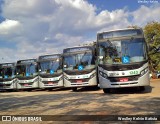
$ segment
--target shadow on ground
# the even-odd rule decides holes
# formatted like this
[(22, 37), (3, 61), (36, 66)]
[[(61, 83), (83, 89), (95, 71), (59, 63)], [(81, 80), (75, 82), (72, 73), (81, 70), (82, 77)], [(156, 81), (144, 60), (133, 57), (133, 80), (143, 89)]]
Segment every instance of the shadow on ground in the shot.
[[(153, 88), (155, 87), (147, 86), (146, 86), (144, 91), (142, 91), (138, 88), (140, 87), (135, 87), (121, 88), (112, 88), (110, 94), (138, 94), (151, 93), (152, 92), (152, 88)], [(108, 92), (107, 94), (109, 94)]]
[[(67, 115), (80, 115), (78, 114), (85, 115), (125, 115), (129, 114), (133, 115), (140, 114), (148, 114), (155, 115), (160, 113), (160, 97), (133, 97), (129, 98), (128, 96), (134, 95), (135, 96), (141, 94), (141, 92), (137, 92), (133, 89), (123, 90), (125, 89), (118, 89), (115, 93), (111, 94), (97, 93), (89, 93), (88, 91), (79, 93), (80, 92), (64, 92), (64, 94), (60, 93), (52, 94), (47, 94), (18, 97), (17, 95), (12, 94), (4, 95), (0, 95), (0, 108), (1, 114), (5, 113), (9, 114), (11, 111), (13, 115), (14, 113), (23, 114), (33, 114), (37, 115), (44, 114), (48, 113), (52, 115), (60, 114)], [(152, 88), (153, 87), (149, 87), (142, 93), (151, 92)], [(128, 97), (127, 100), (123, 98)], [(80, 91), (86, 91), (81, 89)]]

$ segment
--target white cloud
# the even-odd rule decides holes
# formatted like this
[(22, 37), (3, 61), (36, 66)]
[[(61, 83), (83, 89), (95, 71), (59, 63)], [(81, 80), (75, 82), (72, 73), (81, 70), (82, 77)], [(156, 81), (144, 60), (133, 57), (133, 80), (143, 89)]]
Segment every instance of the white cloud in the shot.
[(109, 12), (111, 11), (106, 10), (102, 11), (101, 12), (100, 14), (96, 16), (96, 20), (97, 19), (95, 23), (96, 23), (95, 26), (96, 24), (99, 28), (100, 26), (99, 31), (109, 30), (111, 29), (122, 28), (126, 27), (131, 24), (130, 23), (128, 20), (129, 12), (124, 9), (118, 9), (120, 10), (116, 10)]
[(9, 19), (6, 20), (1, 23), (0, 24), (0, 35), (6, 35), (10, 33), (14, 33), (15, 29), (20, 27), (20, 23), (18, 21), (12, 20), (7, 20)]
[[(159, 20), (158, 12), (160, 7), (152, 6), (150, 7), (142, 6), (134, 12), (130, 12), (126, 9), (119, 9), (111, 11), (106, 10), (102, 10), (100, 13), (96, 13), (97, 7), (89, 3), (85, 0), (5, 0), (2, 9), (2, 16), (9, 20), (6, 20), (0, 24), (0, 41), (13, 42), (15, 43), (15, 48), (3, 48), (3, 44), (0, 46), (5, 50), (0, 54), (0, 58), (6, 56), (6, 61), (15, 61), (18, 59), (22, 59), (36, 57), (43, 54), (52, 54), (62, 52), (63, 48), (74, 46), (88, 41), (96, 40), (96, 34), (98, 31), (107, 30), (126, 27), (132, 24), (142, 25), (146, 23), (148, 20), (151, 21), (154, 19)], [(12, 54), (6, 53), (9, 49)], [(140, 15), (145, 15), (142, 19)], [(134, 19), (130, 21), (130, 17)]]
[(160, 4), (157, 4), (153, 5), (149, 7), (142, 5), (140, 8), (130, 14), (133, 16), (133, 21), (132, 23), (136, 25), (143, 26), (148, 22), (154, 21), (158, 21), (159, 23), (160, 19), (160, 15), (159, 17), (160, 9)]

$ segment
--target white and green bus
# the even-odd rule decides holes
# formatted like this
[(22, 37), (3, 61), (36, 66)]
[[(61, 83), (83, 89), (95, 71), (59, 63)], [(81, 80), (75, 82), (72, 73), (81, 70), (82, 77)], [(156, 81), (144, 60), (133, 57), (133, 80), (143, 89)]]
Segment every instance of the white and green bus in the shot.
[(63, 50), (63, 67), (64, 83), (64, 87), (71, 87), (73, 91), (76, 91), (78, 87), (96, 86), (97, 86), (97, 80), (95, 59), (96, 59), (95, 52), (95, 47), (93, 46), (79, 46), (77, 47), (67, 48)]
[(38, 75), (38, 71), (37, 60), (35, 59), (28, 59), (24, 60), (21, 60), (17, 61), (16, 68), (17, 85), (17, 89), (25, 89), (30, 90), (34, 89), (39, 88), (38, 83), (39, 82)]
[(58, 87), (63, 87), (63, 80), (62, 63), (62, 58), (61, 54), (53, 54), (51, 55), (47, 55), (39, 56), (38, 61), (39, 77), (39, 87), (41, 88), (45, 88), (50, 89)]
[(0, 90), (7, 90), (8, 91), (17, 89), (16, 88), (16, 77), (15, 79), (16, 72), (15, 67), (15, 63), (1, 63), (0, 66)]
[(106, 93), (110, 92), (111, 87), (112, 88), (131, 87), (138, 87), (141, 89), (139, 90), (144, 90), (146, 86), (150, 85), (149, 73), (148, 60), (147, 50), (147, 46), (142, 29), (138, 28), (137, 29), (131, 28), (126, 28), (128, 29), (123, 29), (104, 32), (98, 33), (97, 36), (97, 44), (98, 64), (98, 75), (100, 84), (100, 88), (102, 88), (105, 94)]

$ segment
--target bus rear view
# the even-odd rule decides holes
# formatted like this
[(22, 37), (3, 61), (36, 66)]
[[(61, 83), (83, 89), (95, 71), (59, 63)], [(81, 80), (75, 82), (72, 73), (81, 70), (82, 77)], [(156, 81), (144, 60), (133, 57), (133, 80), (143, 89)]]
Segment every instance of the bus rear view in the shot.
[(72, 87), (72, 90), (75, 91), (76, 91), (78, 87), (95, 86), (97, 85), (96, 74), (95, 56), (95, 47), (93, 46), (80, 46), (82, 47), (78, 47), (68, 48), (63, 50), (63, 66), (64, 82), (64, 86), (67, 87)]
[(62, 58), (60, 54), (52, 54), (54, 55), (49, 55), (39, 56), (38, 62), (39, 74), (39, 84), (40, 88), (47, 88), (51, 89), (57, 87), (62, 87), (63, 85), (63, 81), (62, 64)]
[(98, 71), (100, 86), (103, 90), (105, 93), (110, 92), (110, 88), (131, 87), (138, 87), (141, 89), (139, 90), (144, 90), (144, 86), (146, 86), (150, 85), (149, 74), (148, 60), (147, 51), (147, 45), (145, 41), (142, 29), (136, 29), (131, 28), (127, 29), (117, 30), (99, 33), (97, 35), (97, 42), (98, 62)]
[(16, 76), (18, 80), (17, 81), (17, 89), (25, 89), (30, 90), (38, 88), (38, 73), (37, 60), (35, 59), (28, 59), (24, 60), (21, 60), (17, 61), (16, 70), (16, 74), (17, 72)]
[(0, 89), (3, 90), (9, 90), (7, 91), (11, 90), (15, 90), (16, 88), (16, 83), (15, 85), (16, 80), (15, 75), (16, 74), (15, 69), (15, 63), (4, 63), (0, 64)]

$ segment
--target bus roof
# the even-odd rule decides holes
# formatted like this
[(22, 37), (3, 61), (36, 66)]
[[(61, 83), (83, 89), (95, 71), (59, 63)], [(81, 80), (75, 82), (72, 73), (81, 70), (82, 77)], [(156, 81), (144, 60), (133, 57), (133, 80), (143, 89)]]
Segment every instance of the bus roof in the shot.
[(37, 59), (27, 59), (23, 60), (19, 60), (18, 59), (17, 64), (21, 64), (32, 63), (37, 62)]
[(68, 52), (70, 53), (80, 51), (93, 50), (94, 46), (74, 46), (76, 47), (72, 47), (63, 49), (63, 53), (67, 53), (65, 52), (69, 53)]
[(97, 34), (105, 33), (110, 32), (119, 31), (132, 30), (142, 30), (142, 28), (123, 28), (121, 29), (116, 29), (105, 31), (97, 32)]
[(97, 34), (97, 40), (112, 39), (117, 38), (121, 38), (136, 37), (144, 37), (143, 30), (140, 28), (127, 28), (125, 29), (118, 29), (110, 31), (102, 32)]
[(63, 55), (61, 54), (51, 54), (47, 55), (42, 55), (38, 57), (38, 61), (43, 60), (48, 60), (52, 59), (59, 58)]
[(5, 67), (3, 66), (8, 67), (15, 66), (17, 64), (14, 62), (12, 63), (0, 63), (0, 67)]

